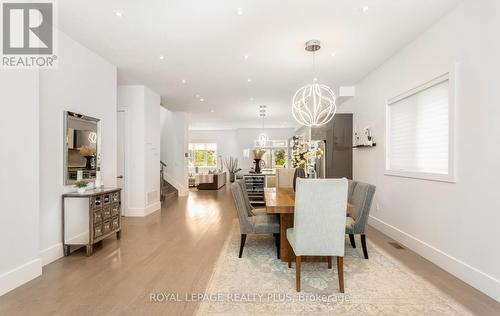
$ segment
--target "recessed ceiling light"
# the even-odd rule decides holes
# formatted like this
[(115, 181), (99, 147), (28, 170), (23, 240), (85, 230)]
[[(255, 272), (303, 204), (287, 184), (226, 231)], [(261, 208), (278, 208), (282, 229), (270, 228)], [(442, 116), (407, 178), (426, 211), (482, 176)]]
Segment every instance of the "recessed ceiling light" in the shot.
[(159, 57), (160, 60), (164, 60), (165, 58), (165, 56), (161, 55)]
[(249, 56), (250, 55), (244, 55), (244, 59), (247, 60), (248, 60)]
[(122, 17), (123, 16), (123, 12), (116, 10), (114, 10), (114, 14), (118, 17)]
[(250, 101), (253, 102), (254, 100), (254, 98), (252, 97), (250, 97)]
[(370, 9), (369, 8), (368, 6), (364, 6), (363, 8), (362, 6), (362, 12), (366, 12)]
[(201, 97), (200, 94), (195, 94), (195, 98), (199, 99)]
[(210, 112), (213, 113), (216, 111), (212, 109), (211, 108)]
[(206, 100), (204, 98), (200, 98), (199, 100), (200, 102), (204, 102)]
[(186, 84), (187, 81), (184, 79), (182, 79), (181, 82), (182, 84)]
[(250, 83), (251, 81), (252, 83), (252, 79), (250, 78), (248, 78), (247, 81), (248, 82)]
[(236, 14), (241, 16), (241, 14), (242, 16), (244, 12), (242, 8), (238, 8), (237, 10), (236, 8)]
[(336, 56), (336, 53), (335, 52), (331, 52), (331, 56), (334, 57)]

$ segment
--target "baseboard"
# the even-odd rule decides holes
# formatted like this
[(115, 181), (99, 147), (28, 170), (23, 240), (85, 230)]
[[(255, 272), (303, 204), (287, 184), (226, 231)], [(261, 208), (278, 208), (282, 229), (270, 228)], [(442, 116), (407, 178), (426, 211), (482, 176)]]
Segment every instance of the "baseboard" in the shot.
[(64, 255), (62, 242), (57, 244), (53, 245), (43, 250), (41, 250), (39, 254), (40, 256), (42, 266), (44, 266), (51, 263), (56, 260), (60, 258)]
[(370, 216), (369, 225), (373, 227), (402, 244), (443, 269), (448, 272), (499, 302), (500, 302), (500, 281), (491, 276), (444, 252), (426, 243), (375, 217)]
[(26, 283), (42, 274), (42, 270), (41, 259), (37, 258), (22, 265), (16, 268), (4, 273), (0, 275), (0, 296), (1, 296), (14, 289)]
[(143, 217), (151, 214), (161, 209), (161, 203), (162, 202), (158, 201), (144, 208), (128, 208), (126, 213), (125, 216), (130, 217)]
[(146, 207), (145, 212), (145, 216), (146, 216), (157, 211), (161, 209), (161, 203), (162, 202), (159, 201), (155, 202)]

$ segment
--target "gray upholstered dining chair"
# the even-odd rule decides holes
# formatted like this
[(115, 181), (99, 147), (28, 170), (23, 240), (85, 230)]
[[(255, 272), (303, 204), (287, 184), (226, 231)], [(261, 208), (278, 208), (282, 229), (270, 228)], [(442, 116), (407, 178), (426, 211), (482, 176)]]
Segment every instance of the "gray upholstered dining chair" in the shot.
[(280, 230), (279, 217), (268, 215), (260, 215), (248, 216), (248, 205), (245, 201), (241, 186), (237, 183), (231, 183), (231, 189), (232, 195), (234, 200), (239, 222), (241, 238), (239, 254), (239, 258), (241, 258), (247, 235), (248, 234), (273, 234), (277, 248), (277, 257), (280, 258), (279, 246)]
[(370, 184), (349, 180), (348, 202), (353, 205), (353, 208), (346, 218), (346, 232), (349, 236), (350, 242), (353, 248), (356, 248), (356, 245), (354, 235), (358, 233), (361, 237), (361, 240), (364, 258), (368, 259), (365, 230), (373, 198), (376, 190), (375, 186)]
[(244, 179), (240, 179), (235, 182), (239, 184), (242, 191), (247, 211), (248, 209), (248, 216), (263, 215), (267, 215), (266, 207), (262, 208), (257, 208), (252, 206), (250, 202), (250, 201), (246, 187), (245, 181)]
[[(328, 268), (332, 269), (332, 256), (337, 256), (337, 261), (340, 293), (344, 293), (343, 263), (345, 236), (345, 228), (348, 186), (347, 179), (304, 179), (298, 178), (295, 199), (294, 226), (286, 231), (287, 237), (296, 258), (296, 288), (299, 293), (301, 289), (300, 277), (301, 261), (301, 256), (326, 256), (328, 260)], [(288, 266), (291, 267), (292, 260), (290, 255)]]

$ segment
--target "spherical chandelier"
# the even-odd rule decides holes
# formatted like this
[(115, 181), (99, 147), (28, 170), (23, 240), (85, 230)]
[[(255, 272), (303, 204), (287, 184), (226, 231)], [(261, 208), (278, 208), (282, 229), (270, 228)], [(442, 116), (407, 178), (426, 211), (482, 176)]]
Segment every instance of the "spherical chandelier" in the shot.
[[(332, 120), (336, 112), (336, 98), (335, 94), (331, 88), (325, 85), (317, 83), (315, 78), (314, 83), (306, 85), (298, 90), (293, 97), (292, 102), (292, 115), (299, 124), (310, 127), (318, 127), (323, 125)], [(313, 73), (315, 67), (314, 52), (320, 49), (320, 42), (317, 40), (311, 40), (306, 42), (305, 49), (308, 51), (313, 52)]]

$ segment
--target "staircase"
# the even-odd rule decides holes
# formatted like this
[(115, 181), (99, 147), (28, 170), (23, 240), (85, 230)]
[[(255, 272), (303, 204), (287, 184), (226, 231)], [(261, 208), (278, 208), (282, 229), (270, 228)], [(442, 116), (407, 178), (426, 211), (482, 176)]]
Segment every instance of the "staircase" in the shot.
[(163, 178), (162, 185), (162, 192), (161, 201), (162, 203), (166, 200), (173, 197), (177, 197), (178, 195), (178, 191), (175, 187), (165, 180)]
[(178, 195), (178, 190), (172, 185), (169, 182), (164, 179), (164, 169), (166, 166), (165, 162), (160, 161), (161, 166), (160, 170), (161, 188), (161, 195), (160, 200), (162, 204), (168, 199), (173, 197), (177, 197)]

